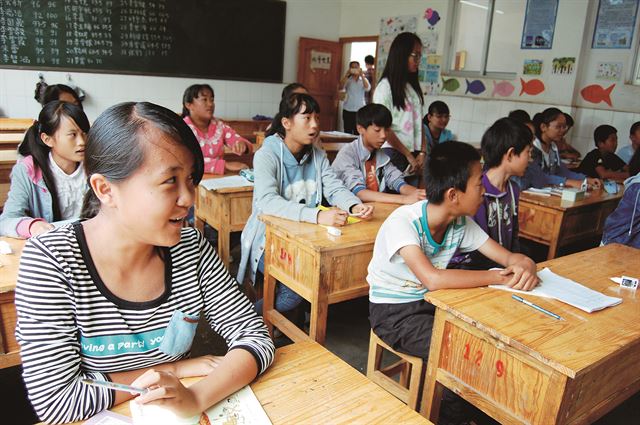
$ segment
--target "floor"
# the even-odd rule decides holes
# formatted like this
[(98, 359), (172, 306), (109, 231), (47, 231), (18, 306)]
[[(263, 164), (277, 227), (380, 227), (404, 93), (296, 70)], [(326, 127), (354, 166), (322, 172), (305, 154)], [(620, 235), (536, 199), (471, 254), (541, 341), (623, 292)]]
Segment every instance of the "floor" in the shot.
[[(368, 342), (370, 329), (368, 319), (368, 301), (366, 297), (329, 306), (326, 346), (329, 350), (362, 373), (366, 373), (366, 366), (368, 350)], [(9, 412), (15, 412), (16, 420), (11, 423), (17, 425), (28, 424), (33, 424), (36, 418), (30, 408), (21, 382), (19, 368), (10, 368), (0, 371), (0, 411)], [(612, 425), (637, 423), (637, 417), (640, 412), (640, 391), (594, 424), (599, 425)], [(200, 355), (208, 353), (221, 354), (225, 352), (225, 345), (223, 340), (209, 330), (205, 324), (201, 323), (192, 351), (194, 355)], [(539, 246), (526, 246), (535, 261), (543, 260), (546, 255), (545, 250)], [(479, 425), (487, 425), (497, 423), (477, 410), (474, 414), (474, 421)], [(240, 253), (237, 244), (231, 253), (235, 260), (230, 267), (232, 274), (235, 274)], [(286, 337), (276, 338), (276, 345), (281, 346), (291, 343)]]

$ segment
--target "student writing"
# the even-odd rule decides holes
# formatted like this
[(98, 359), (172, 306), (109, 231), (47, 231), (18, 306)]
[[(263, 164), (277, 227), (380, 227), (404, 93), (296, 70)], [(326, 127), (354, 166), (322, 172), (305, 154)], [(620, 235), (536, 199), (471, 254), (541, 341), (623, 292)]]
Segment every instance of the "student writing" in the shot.
[(85, 157), (86, 134), (89, 130), (89, 122), (82, 109), (73, 104), (55, 100), (45, 105), (41, 111), (37, 120), (28, 130), (18, 152), (23, 156), (12, 169), (11, 176), (11, 187), (0, 220), (0, 235), (27, 238), (50, 230), (62, 221), (79, 217), (83, 198), (87, 185), (82, 163)]
[[(272, 124), (271, 132), (255, 155), (254, 160), (255, 181), (252, 213), (241, 235), (242, 256), (237, 279), (242, 283), (248, 267), (252, 283), (260, 283), (264, 268), (265, 224), (257, 218), (262, 213), (297, 221), (334, 226), (341, 226), (345, 224), (349, 213), (360, 213), (365, 220), (372, 214), (373, 206), (364, 204), (344, 186), (330, 166), (325, 152), (313, 144), (319, 136), (319, 105), (314, 98), (306, 94), (294, 94), (281, 100), (278, 116), (281, 120)], [(288, 311), (299, 305), (302, 298), (282, 284), (277, 284), (275, 306), (278, 311)], [(317, 210), (323, 197), (335, 208), (324, 211)], [(256, 306), (259, 312), (262, 305), (260, 301)]]
[[(193, 133), (179, 116), (165, 108), (147, 103), (123, 103), (109, 108), (98, 117), (88, 137), (85, 168), (91, 188), (86, 197), (83, 212), (84, 221), (73, 223), (31, 239), (26, 244), (22, 255), (15, 298), (18, 317), (16, 336), (20, 344), (24, 379), (30, 400), (41, 420), (52, 424), (83, 420), (130, 398), (130, 393), (82, 384), (82, 378), (109, 381), (149, 389), (137, 402), (159, 404), (186, 418), (197, 414), (247, 384), (268, 367), (273, 359), (274, 347), (263, 321), (255, 312), (208, 242), (193, 228), (182, 226), (183, 219), (194, 202), (195, 188), (203, 174), (203, 156)], [(214, 330), (225, 339), (229, 350), (223, 357), (207, 356), (189, 359), (189, 352), (201, 311)], [(180, 383), (180, 378), (205, 375), (201, 381), (187, 388)]]
[(380, 149), (384, 143), (392, 121), (390, 111), (383, 105), (373, 103), (365, 106), (358, 110), (356, 115), (357, 127), (359, 138), (341, 148), (333, 162), (332, 167), (338, 176), (348, 188), (364, 202), (382, 202), (410, 204), (426, 198), (424, 189), (419, 189), (406, 183), (402, 172), (393, 165), (387, 155)]
[(231, 148), (232, 152), (238, 156), (248, 152), (252, 152), (252, 146), (250, 142), (242, 137), (232, 128), (221, 120), (214, 118), (215, 104), (214, 90), (207, 84), (198, 84), (188, 87), (185, 91), (183, 97), (183, 110), (182, 115), (187, 125), (191, 128), (201, 147), (205, 163), (204, 173), (223, 174), (227, 171), (238, 171), (248, 166), (238, 161), (227, 161), (223, 159), (225, 145)]

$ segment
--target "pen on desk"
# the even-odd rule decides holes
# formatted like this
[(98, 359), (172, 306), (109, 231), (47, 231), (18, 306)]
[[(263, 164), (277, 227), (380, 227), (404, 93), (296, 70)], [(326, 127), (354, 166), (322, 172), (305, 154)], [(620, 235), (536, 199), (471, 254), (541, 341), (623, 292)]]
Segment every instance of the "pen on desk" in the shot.
[(108, 381), (104, 381), (96, 380), (88, 378), (82, 378), (81, 382), (88, 385), (98, 386), (101, 387), (138, 394), (144, 394), (149, 391), (147, 388), (140, 388)]
[(527, 300), (526, 300), (515, 294), (514, 295), (513, 293), (512, 298), (539, 311), (552, 317), (559, 320), (562, 320), (561, 316), (558, 315), (535, 304)]

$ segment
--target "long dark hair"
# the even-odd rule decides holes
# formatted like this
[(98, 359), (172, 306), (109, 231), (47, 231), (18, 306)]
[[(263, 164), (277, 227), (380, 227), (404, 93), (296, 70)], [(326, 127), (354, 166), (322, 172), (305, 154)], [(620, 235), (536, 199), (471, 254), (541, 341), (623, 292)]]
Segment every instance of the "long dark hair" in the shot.
[(535, 130), (536, 136), (542, 143), (542, 138), (541, 125), (544, 124), (548, 126), (551, 122), (555, 121), (559, 116), (564, 116), (563, 112), (557, 108), (553, 107), (546, 109), (540, 113), (535, 114), (533, 118), (533, 122)]
[(183, 94), (183, 98), (182, 103), (183, 103), (182, 116), (183, 118), (189, 116), (190, 112), (186, 106), (187, 103), (190, 103), (199, 96), (200, 92), (204, 90), (207, 90), (211, 92), (212, 96), (215, 96), (215, 93), (212, 87), (208, 84), (195, 84), (188, 87)]
[[(194, 168), (193, 179), (195, 186), (200, 182), (204, 171), (204, 162), (201, 149), (192, 131), (180, 117), (172, 111), (161, 106), (145, 102), (127, 102), (115, 105), (104, 111), (97, 119), (89, 132), (85, 154), (85, 172), (88, 181), (93, 174), (101, 174), (110, 182), (124, 181), (132, 175), (143, 163), (145, 155), (145, 144), (149, 141), (144, 135), (146, 128), (152, 127), (162, 132), (179, 144), (186, 147), (194, 156)], [(90, 187), (85, 195), (81, 218), (93, 218), (100, 210), (100, 201)]]
[(318, 103), (311, 95), (300, 93), (293, 93), (292, 95), (282, 98), (279, 107), (279, 111), (274, 118), (269, 129), (266, 133), (266, 137), (275, 134), (285, 137), (286, 131), (282, 124), (282, 118), (291, 118), (301, 111), (305, 106), (304, 113), (320, 113), (320, 108)]
[(61, 93), (67, 93), (74, 97), (76, 101), (78, 106), (82, 109), (82, 103), (80, 98), (78, 94), (75, 90), (68, 86), (63, 84), (56, 84), (47, 86), (42, 97), (41, 102), (42, 105), (46, 105), (50, 102), (59, 100)]
[(51, 148), (44, 143), (41, 138), (41, 134), (45, 134), (52, 137), (59, 129), (63, 116), (74, 121), (79, 128), (86, 133), (90, 127), (88, 119), (81, 108), (73, 104), (60, 101), (54, 101), (46, 104), (42, 109), (37, 120), (27, 131), (23, 141), (18, 148), (18, 152), (25, 157), (31, 155), (35, 166), (41, 170), (44, 182), (51, 194), (52, 200), (52, 206), (54, 221), (61, 220), (58, 197), (52, 172), (49, 165), (49, 155)]
[(420, 39), (415, 33), (405, 32), (397, 35), (393, 41), (390, 48), (386, 64), (383, 72), (381, 78), (387, 78), (391, 87), (392, 99), (394, 107), (403, 110), (405, 106), (407, 96), (406, 91), (406, 85), (408, 84), (417, 92), (421, 104), (425, 104), (420, 86), (417, 73), (409, 73), (407, 67), (408, 60), (416, 43), (422, 44)]

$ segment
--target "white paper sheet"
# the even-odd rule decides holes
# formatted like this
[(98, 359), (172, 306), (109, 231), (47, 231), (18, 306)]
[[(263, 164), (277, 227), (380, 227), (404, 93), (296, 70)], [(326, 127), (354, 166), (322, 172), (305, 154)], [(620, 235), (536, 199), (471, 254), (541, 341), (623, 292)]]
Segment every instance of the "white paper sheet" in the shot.
[(216, 190), (224, 188), (231, 188), (249, 186), (253, 186), (254, 184), (241, 176), (227, 176), (219, 178), (202, 180), (199, 184), (209, 190)]
[(552, 272), (549, 268), (545, 268), (536, 274), (542, 280), (537, 287), (530, 291), (524, 291), (512, 289), (504, 285), (490, 285), (489, 287), (513, 292), (555, 299), (566, 303), (589, 313), (622, 303), (621, 298), (607, 296), (584, 286), (574, 281), (556, 274)]

